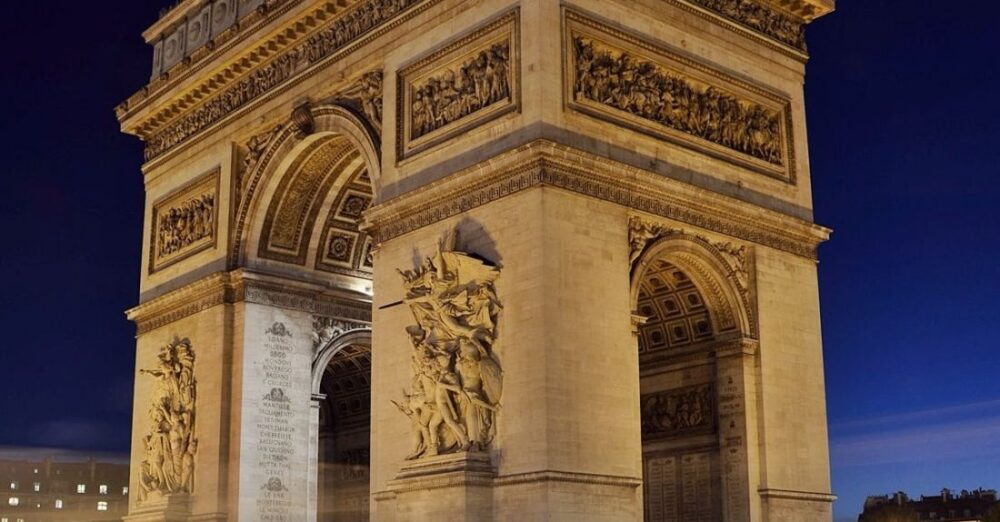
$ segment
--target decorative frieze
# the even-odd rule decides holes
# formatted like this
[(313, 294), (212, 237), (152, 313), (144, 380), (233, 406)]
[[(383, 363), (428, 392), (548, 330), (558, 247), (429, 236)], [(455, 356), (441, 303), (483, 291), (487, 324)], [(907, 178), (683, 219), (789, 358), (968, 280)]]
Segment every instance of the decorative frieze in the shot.
[(217, 238), (218, 196), (220, 171), (217, 169), (184, 186), (154, 204), (152, 212), (150, 243), (150, 273), (214, 246)]
[(305, 69), (361, 39), (425, 0), (370, 0), (359, 4), (327, 27), (265, 63), (180, 118), (147, 137), (146, 160), (151, 160), (238, 109), (250, 103)]
[[(723, 235), (766, 246), (815, 260), (817, 246), (828, 238), (829, 230), (810, 223), (769, 211), (756, 212), (751, 216), (724, 196), (709, 196), (711, 201), (694, 199), (708, 196), (707, 192), (687, 193), (684, 185), (664, 180), (660, 176), (591, 156), (548, 142), (539, 141), (493, 159), (488, 169), (478, 165), (432, 185), (412, 191), (390, 207), (375, 207), (366, 214), (376, 244), (429, 225), (516, 193), (542, 185), (553, 186), (628, 207), (634, 210), (674, 220)], [(465, 176), (473, 174), (475, 181), (458, 182)]]
[(398, 83), (400, 87), (399, 110), (398, 157), (401, 159), (431, 147), (506, 113), (518, 110), (519, 106), (517, 43), (518, 11), (515, 10), (469, 35), (435, 52), (400, 71)]
[(754, 0), (683, 0), (691, 4), (708, 10), (734, 23), (759, 33), (765, 36), (802, 52), (806, 52), (805, 30), (806, 22), (792, 17), (762, 4)]
[(139, 369), (140, 374), (149, 376), (155, 379), (149, 412), (150, 429), (143, 439), (143, 459), (139, 466), (138, 490), (138, 502), (149, 500), (152, 495), (165, 495), (193, 492), (194, 480), (194, 461), (197, 451), (197, 441), (195, 435), (196, 383), (194, 375), (195, 356), (189, 340), (175, 337), (173, 341), (163, 346), (159, 352), (157, 366), (152, 369)]
[(567, 10), (567, 97), (570, 107), (580, 112), (714, 156), (789, 182), (794, 182), (793, 150), (791, 143), (790, 102), (781, 96), (751, 85), (663, 48), (652, 45), (634, 36), (600, 24)]
[(642, 425), (642, 435), (644, 440), (668, 438), (676, 436), (700, 433), (711, 433), (715, 426), (715, 411), (712, 384), (704, 384), (642, 395), (640, 400)]
[(500, 274), (499, 269), (467, 254), (455, 251), (455, 237), (454, 232), (438, 246), (438, 252), (415, 270), (400, 271), (404, 279), (405, 299), (418, 325), (406, 328), (413, 346), (411, 388), (402, 403), (394, 404), (410, 418), (414, 437), (408, 460), (446, 453), (483, 450), (489, 446), (496, 434), (496, 416), (500, 407), (503, 376), (493, 348), (496, 338), (498, 317), (501, 306), (493, 284)]

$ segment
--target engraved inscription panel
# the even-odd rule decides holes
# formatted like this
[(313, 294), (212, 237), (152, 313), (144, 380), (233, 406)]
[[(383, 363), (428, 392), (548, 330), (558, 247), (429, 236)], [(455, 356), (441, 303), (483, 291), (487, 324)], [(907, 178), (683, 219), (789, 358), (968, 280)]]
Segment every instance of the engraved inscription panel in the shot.
[(217, 230), (217, 209), (219, 178), (219, 170), (214, 171), (201, 177), (154, 204), (153, 209), (150, 243), (150, 274), (178, 261), (214, 246), (216, 242)]
[(666, 49), (567, 11), (565, 96), (569, 106), (574, 110), (729, 161), (764, 174), (790, 182), (795, 182), (794, 159), (791, 137), (790, 103), (785, 97), (740, 80)]
[(666, 455), (646, 456), (644, 464), (645, 521), (650, 522), (707, 522), (721, 520), (721, 510), (718, 503), (719, 495), (718, 474), (711, 452), (692, 452)]
[(398, 84), (401, 90), (398, 111), (401, 124), (397, 138), (397, 156), (401, 159), (448, 140), (459, 134), (499, 116), (517, 110), (519, 106), (518, 71), (518, 11), (514, 10), (488, 25), (403, 69), (399, 74)]

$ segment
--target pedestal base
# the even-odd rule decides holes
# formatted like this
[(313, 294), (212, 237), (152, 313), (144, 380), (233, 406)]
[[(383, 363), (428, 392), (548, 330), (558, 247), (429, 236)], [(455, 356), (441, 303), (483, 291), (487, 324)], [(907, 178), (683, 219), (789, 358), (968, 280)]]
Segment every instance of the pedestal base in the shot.
[(496, 476), (496, 471), (487, 452), (469, 452), (436, 456), (408, 462), (403, 466), (395, 479), (389, 483), (388, 490), (375, 495), (377, 520), (391, 521), (418, 520), (491, 520), (493, 509), (493, 483)]
[(190, 494), (186, 493), (163, 495), (155, 493), (151, 493), (149, 498), (139, 502), (129, 515), (122, 518), (126, 522), (184, 522), (190, 519), (191, 513), (192, 500)]

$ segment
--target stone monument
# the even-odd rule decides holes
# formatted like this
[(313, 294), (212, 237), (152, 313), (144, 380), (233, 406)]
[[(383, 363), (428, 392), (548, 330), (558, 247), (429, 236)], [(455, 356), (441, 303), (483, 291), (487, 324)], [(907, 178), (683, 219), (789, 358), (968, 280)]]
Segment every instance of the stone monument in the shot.
[(806, 61), (805, 27), (834, 8), (832, 0), (180, 0), (143, 34), (154, 51), (150, 82), (115, 109), (123, 130), (145, 142), (146, 205), (139, 304), (127, 313), (138, 329), (129, 521), (358, 521), (475, 520), (815, 521), (832, 519), (816, 262), (818, 247), (831, 232), (813, 222), (803, 86)]

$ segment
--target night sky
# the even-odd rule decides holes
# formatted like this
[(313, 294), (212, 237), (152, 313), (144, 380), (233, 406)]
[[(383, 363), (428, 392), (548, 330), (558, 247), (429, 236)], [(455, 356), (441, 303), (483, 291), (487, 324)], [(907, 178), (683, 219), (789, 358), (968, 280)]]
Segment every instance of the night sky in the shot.
[[(807, 95), (812, 171), (817, 221), (836, 230), (832, 240), (821, 248), (820, 275), (834, 489), (838, 520), (853, 520), (866, 495), (901, 490), (920, 495), (950, 488), (1000, 487), (1000, 338), (995, 330), (1000, 321), (1000, 251), (997, 212), (1000, 202), (1000, 37), (996, 20), (1000, 10), (992, 1), (841, 0), (838, 11), (810, 26)], [(115, 2), (7, 2), (0, 44), (9, 57), (0, 89), (4, 103), (0, 131), (3, 141), (5, 195), (0, 220), (5, 237), (0, 252), (0, 271), (5, 277), (0, 299), (0, 327), (6, 347), (1, 350), (0, 446), (69, 448), (93, 452), (128, 453), (135, 330), (122, 313), (137, 302), (143, 197), (140, 142), (119, 132), (112, 108), (148, 80), (150, 52), (139, 36), (167, 0), (132, 0)]]

